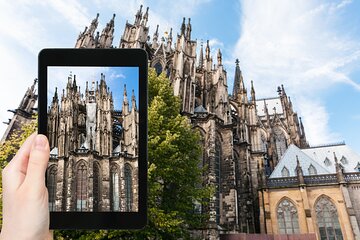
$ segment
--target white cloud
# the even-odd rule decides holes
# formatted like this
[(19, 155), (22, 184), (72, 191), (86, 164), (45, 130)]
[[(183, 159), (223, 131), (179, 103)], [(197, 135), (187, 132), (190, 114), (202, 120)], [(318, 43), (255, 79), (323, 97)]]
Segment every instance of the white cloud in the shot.
[(352, 40), (344, 33), (336, 27), (336, 16), (352, 2), (350, 1), (327, 2), (320, 4), (314, 1), (302, 1), (298, 0), (290, 1), (281, 0), (277, 1), (265, 1), (241, 0), (242, 13), (241, 18), (241, 34), (234, 50), (233, 58), (239, 58), (244, 77), (250, 84), (250, 79), (254, 80), (257, 96), (266, 97), (275, 95), (276, 87), (284, 83), (288, 94), (298, 99), (293, 101), (297, 109), (304, 119), (307, 136), (311, 143), (322, 143), (331, 141), (340, 136), (330, 130), (328, 124), (328, 114), (326, 109), (319, 99), (322, 91), (336, 84), (345, 83), (360, 91), (360, 83), (350, 77), (349, 73), (355, 66), (360, 64), (360, 43)]

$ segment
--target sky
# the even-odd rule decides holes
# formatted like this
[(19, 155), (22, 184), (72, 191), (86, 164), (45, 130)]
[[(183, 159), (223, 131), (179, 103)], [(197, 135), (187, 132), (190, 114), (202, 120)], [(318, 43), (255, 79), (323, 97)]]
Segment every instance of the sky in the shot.
[(80, 93), (85, 97), (86, 82), (88, 82), (88, 89), (91, 90), (92, 88), (96, 89), (96, 83), (100, 84), (101, 74), (104, 74), (106, 84), (113, 96), (113, 101), (115, 110), (121, 110), (123, 101), (124, 91), (124, 86), (126, 85), (127, 98), (129, 103), (129, 110), (132, 106), (131, 96), (132, 98), (132, 90), (134, 90), (134, 94), (137, 106), (138, 104), (138, 84), (139, 74), (138, 67), (58, 67), (52, 66), (48, 68), (48, 106), (50, 105), (55, 92), (55, 88), (57, 88), (58, 97), (61, 99), (62, 92), (64, 88), (66, 95), (66, 87), (70, 76), (72, 84), (75, 76), (77, 86), (80, 87)]
[[(3, 85), (0, 89), (0, 121), (5, 121), (13, 115), (6, 110), (17, 108), (25, 91), (37, 75), (37, 54), (42, 48), (57, 47), (74, 47), (77, 37), (99, 12), (99, 32), (116, 13), (114, 46), (118, 46), (126, 21), (133, 22), (135, 14), (141, 4), (149, 8), (149, 25), (151, 39), (158, 23), (160, 33), (168, 31), (172, 26), (174, 35), (179, 34), (182, 17), (191, 18), (192, 28), (192, 38), (197, 40), (199, 45), (203, 42), (210, 41), (211, 51), (215, 60), (218, 47), (223, 52), (223, 63), (228, 73), (228, 88), (232, 92), (235, 63), (235, 59), (239, 59), (246, 87), (250, 88), (250, 81), (253, 79), (257, 98), (273, 97), (277, 96), (277, 86), (284, 84), (287, 95), (291, 97), (294, 108), (302, 118), (308, 140), (311, 145), (334, 143), (344, 141), (357, 152), (360, 153), (360, 31), (360, 1), (340, 0), (240, 0), (227, 1), (213, 0), (154, 1), (136, 0), (132, 1), (100, 0), (16, 0), (12, 1), (0, 1), (0, 67)], [(0, 135), (5, 131), (6, 125), (0, 123)]]

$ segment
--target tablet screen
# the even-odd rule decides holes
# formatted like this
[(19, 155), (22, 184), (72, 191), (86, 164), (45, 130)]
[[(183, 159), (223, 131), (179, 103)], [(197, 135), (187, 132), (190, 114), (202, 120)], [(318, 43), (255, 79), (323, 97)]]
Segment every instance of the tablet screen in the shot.
[(139, 101), (139, 68), (124, 66), (47, 66), (47, 132), (51, 151), (47, 174), (47, 185), (49, 193), (49, 211), (57, 212), (138, 212), (138, 194), (139, 190), (138, 171), (139, 121), (138, 105)]

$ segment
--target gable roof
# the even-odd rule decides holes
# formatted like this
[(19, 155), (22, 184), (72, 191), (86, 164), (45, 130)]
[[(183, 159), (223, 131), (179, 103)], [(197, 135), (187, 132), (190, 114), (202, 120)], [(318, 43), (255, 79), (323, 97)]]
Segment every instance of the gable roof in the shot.
[[(342, 165), (344, 172), (357, 172), (357, 166), (360, 161), (360, 156), (349, 147), (343, 143), (339, 145), (333, 145), (320, 147), (316, 147), (304, 149), (302, 149), (303, 152), (313, 159), (323, 167), (327, 169), (330, 173), (336, 173), (335, 168), (334, 151), (338, 160), (338, 163)], [(330, 160), (331, 164), (329, 165), (325, 164), (325, 159), (327, 158)], [(344, 161), (340, 161), (344, 156)]]
[[(303, 171), (304, 176), (309, 175), (309, 167), (312, 165), (316, 170), (317, 174), (330, 174), (331, 172), (326, 168), (325, 168), (316, 161), (303, 152), (303, 151), (296, 146), (292, 144), (291, 144), (285, 152), (277, 165), (272, 173), (271, 172), (270, 178), (279, 178), (283, 177), (282, 174), (282, 170), (283, 170), (285, 166), (289, 171), (289, 177), (297, 176), (296, 174), (297, 160), (296, 155), (298, 158)], [(335, 170), (335, 166), (333, 165), (331, 166), (334, 168), (334, 172)]]

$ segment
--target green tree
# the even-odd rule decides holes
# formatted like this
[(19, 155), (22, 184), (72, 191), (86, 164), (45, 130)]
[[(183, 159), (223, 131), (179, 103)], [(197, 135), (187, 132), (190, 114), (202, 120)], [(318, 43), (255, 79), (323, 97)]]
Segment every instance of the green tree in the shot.
[(203, 169), (199, 168), (199, 164), (201, 151), (199, 143), (200, 137), (199, 133), (193, 130), (188, 119), (180, 114), (180, 102), (179, 98), (173, 95), (173, 90), (164, 74), (157, 76), (155, 69), (150, 69), (148, 79), (149, 106), (148, 109), (148, 194), (148, 224), (144, 229), (137, 231), (122, 231), (118, 230), (110, 231), (105, 230), (95, 231), (55, 231), (55, 239), (117, 239), (121, 238), (128, 239), (190, 239), (190, 229), (202, 227), (208, 216), (204, 214), (194, 214), (194, 202), (206, 204), (203, 200), (210, 196), (210, 189), (202, 187), (202, 175)]
[[(29, 123), (22, 125), (21, 129), (17, 130), (16, 130), (10, 135), (9, 139), (0, 145), (0, 166), (1, 170), (5, 167), (9, 160), (15, 155), (17, 151), (23, 143), (27, 138), (29, 136), (34, 132), (37, 130), (37, 123), (36, 118), (35, 116), (34, 120)], [(2, 225), (2, 174), (0, 174), (0, 192), (1, 196), (0, 203), (0, 225)]]

